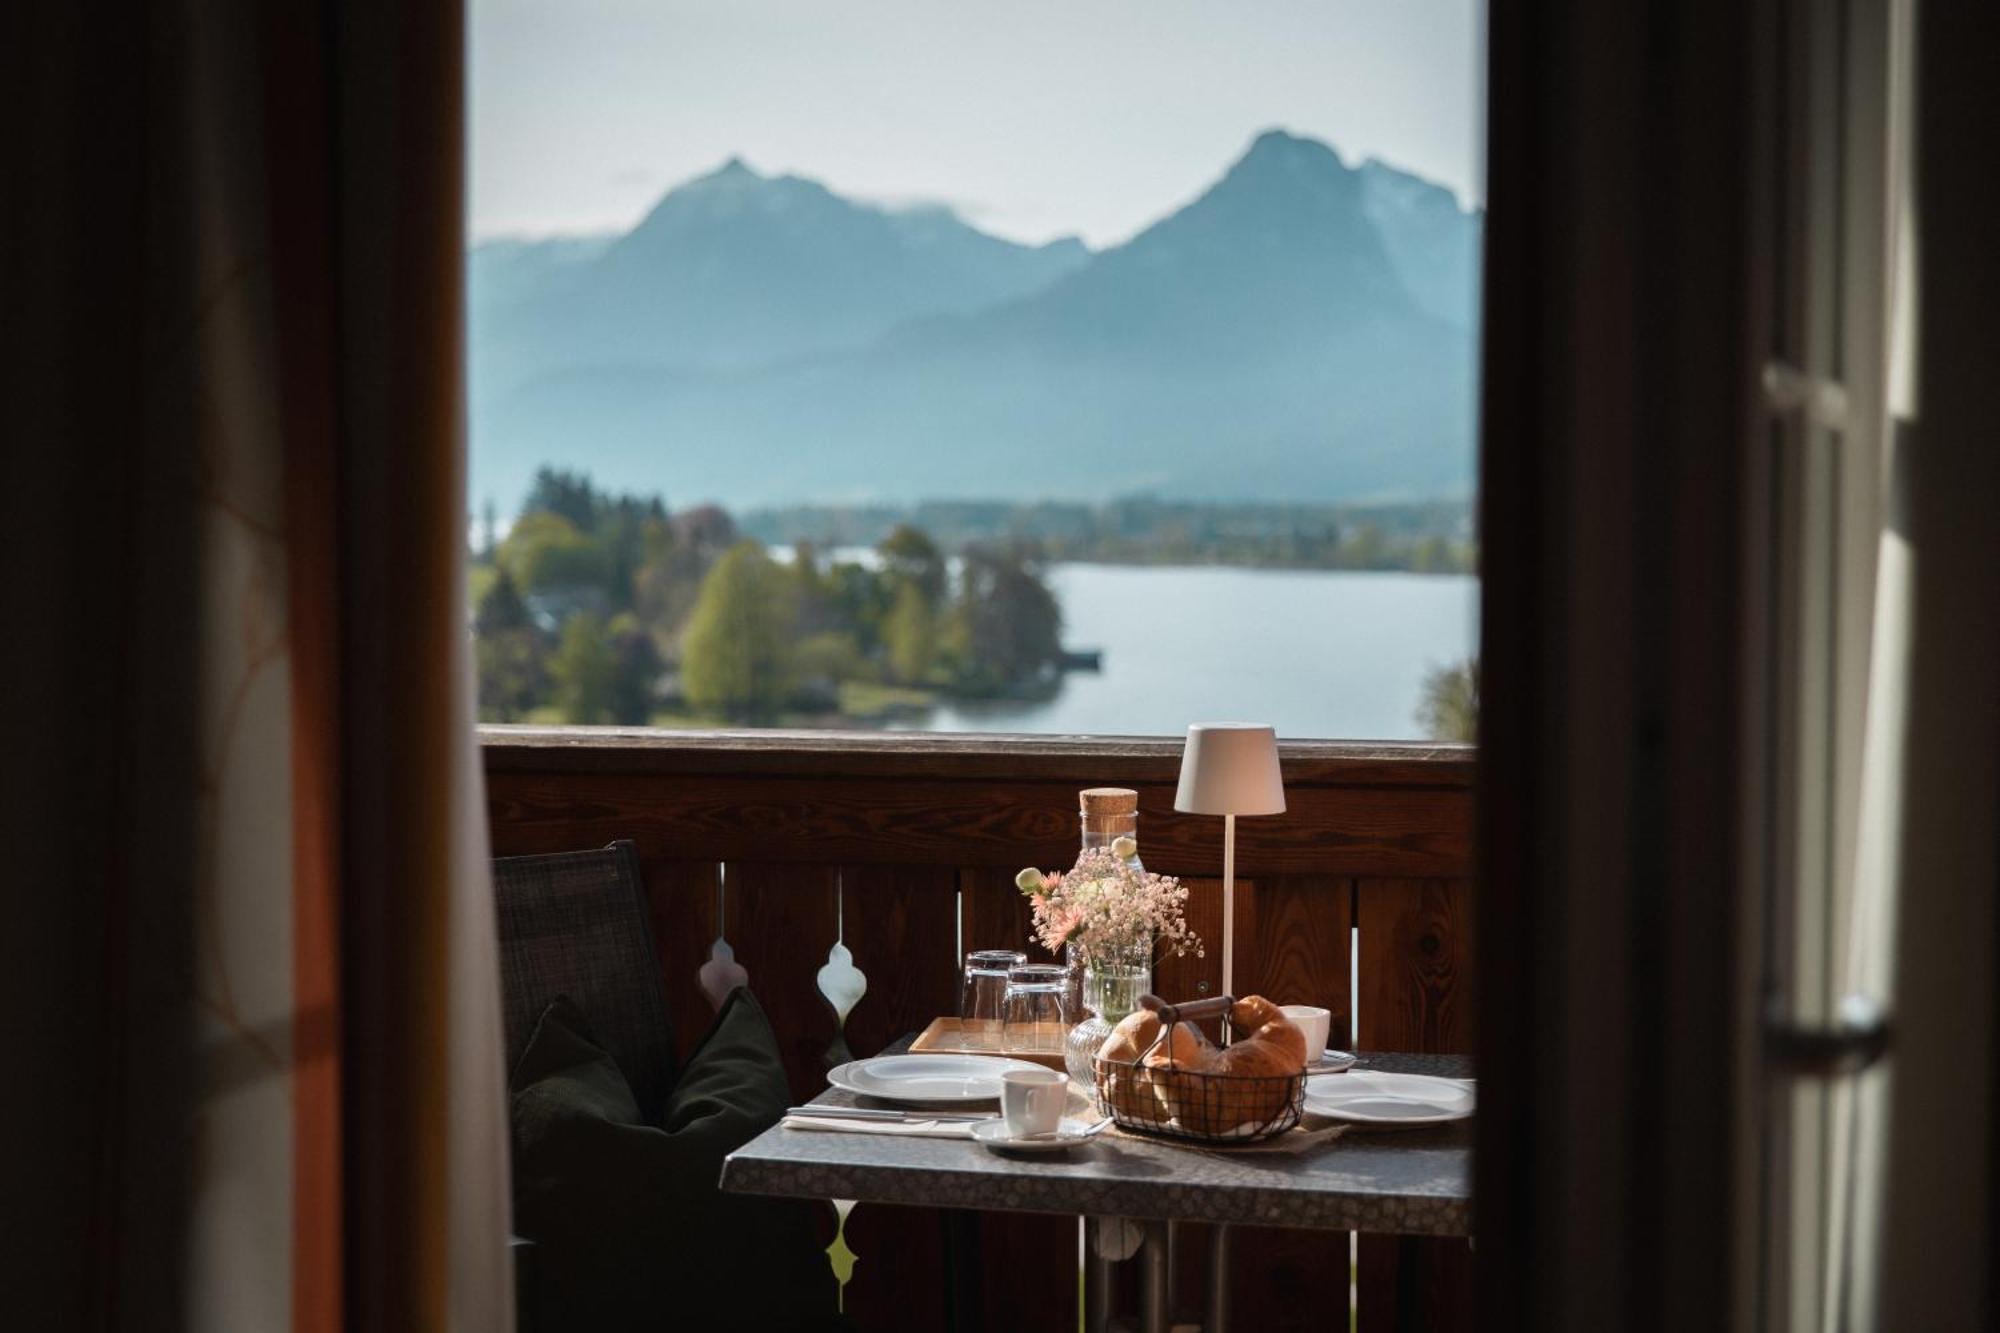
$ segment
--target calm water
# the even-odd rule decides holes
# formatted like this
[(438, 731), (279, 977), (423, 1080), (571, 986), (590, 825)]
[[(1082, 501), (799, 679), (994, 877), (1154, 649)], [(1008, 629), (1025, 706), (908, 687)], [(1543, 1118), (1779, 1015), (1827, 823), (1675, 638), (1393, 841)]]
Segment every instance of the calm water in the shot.
[(1064, 612), (1066, 646), (1103, 650), (1102, 673), (1070, 672), (1058, 697), (1046, 703), (943, 707), (928, 723), (935, 730), (1181, 735), (1191, 720), (1269, 721), (1286, 738), (1421, 739), (1415, 715), (1426, 670), (1470, 656), (1476, 647), (1478, 583), (1474, 577), (1381, 573), (1061, 565), (1049, 571)]

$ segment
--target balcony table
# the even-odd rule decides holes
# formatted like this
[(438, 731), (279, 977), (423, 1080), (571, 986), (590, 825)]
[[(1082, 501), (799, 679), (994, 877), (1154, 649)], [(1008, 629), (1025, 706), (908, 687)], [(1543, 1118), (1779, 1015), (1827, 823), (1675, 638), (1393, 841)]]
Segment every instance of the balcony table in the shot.
[[(1135, 1218), (1141, 1223), (1141, 1328), (1148, 1333), (1167, 1328), (1167, 1223), (1186, 1221), (1212, 1224), (1205, 1333), (1222, 1333), (1226, 1318), (1224, 1268), (1229, 1224), (1310, 1228), (1417, 1236), (1468, 1236), (1471, 1223), (1471, 1125), (1469, 1121), (1435, 1128), (1376, 1131), (1356, 1128), (1296, 1155), (1269, 1149), (1210, 1148), (1107, 1130), (1091, 1142), (1055, 1156), (1002, 1156), (968, 1140), (807, 1131), (774, 1126), (725, 1159), (720, 1187), (727, 1192), (952, 1208), (1078, 1214), (1090, 1219)], [(1468, 1078), (1471, 1060), (1463, 1056), (1362, 1053), (1356, 1068)], [(890, 1105), (830, 1088), (813, 1099), (816, 1106)], [(1070, 1115), (1097, 1119), (1073, 1088)], [(1102, 1292), (1107, 1265), (1097, 1264), (1089, 1288)], [(1328, 1299), (1345, 1303), (1347, 1283), (1328, 1285)], [(1104, 1311), (1092, 1309), (1091, 1327), (1100, 1327)]]

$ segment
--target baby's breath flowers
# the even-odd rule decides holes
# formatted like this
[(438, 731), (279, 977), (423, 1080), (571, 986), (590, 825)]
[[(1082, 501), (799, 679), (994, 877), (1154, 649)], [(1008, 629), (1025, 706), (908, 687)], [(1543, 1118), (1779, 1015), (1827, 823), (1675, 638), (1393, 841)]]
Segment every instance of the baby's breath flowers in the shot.
[(1073, 940), (1086, 955), (1105, 957), (1151, 948), (1161, 957), (1204, 956), (1201, 941), (1187, 926), (1184, 912), (1189, 890), (1176, 878), (1132, 869), (1114, 841), (1113, 848), (1087, 848), (1070, 871), (1050, 874), (1029, 867), (1017, 874), (1016, 883), (1032, 900), (1034, 931), (1038, 941), (1055, 954)]

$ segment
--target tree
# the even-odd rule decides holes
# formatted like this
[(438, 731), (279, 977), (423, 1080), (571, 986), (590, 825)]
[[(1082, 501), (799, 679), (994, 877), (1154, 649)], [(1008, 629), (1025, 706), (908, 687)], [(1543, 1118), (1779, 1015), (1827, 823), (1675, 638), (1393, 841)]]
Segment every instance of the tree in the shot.
[(508, 569), (502, 565), (495, 573), (495, 577), (475, 609), (474, 623), (475, 633), (482, 637), (531, 626), (532, 622), (528, 610)]
[(935, 609), (943, 600), (947, 578), (946, 564), (940, 551), (928, 534), (913, 525), (905, 523), (897, 525), (877, 547), (885, 572), (892, 581), (911, 584), (917, 588), (931, 609)]
[(545, 637), (534, 623), (510, 575), (502, 567), (480, 601), (474, 616), (478, 709), (483, 720), (516, 721), (542, 700), (549, 686)]
[(673, 521), (675, 543), (692, 553), (704, 570), (710, 566), (739, 541), (739, 534), (734, 521), (727, 512), (717, 505), (710, 504), (695, 507), (674, 516)]
[(890, 581), (881, 574), (856, 563), (844, 562), (831, 566), (819, 580), (826, 606), (842, 626), (852, 633), (863, 653), (873, 653), (881, 646), (885, 622), (893, 605)]
[(763, 721), (777, 714), (791, 689), (791, 650), (795, 616), (790, 578), (754, 541), (743, 541), (730, 548), (706, 577), (689, 622), (682, 659), (682, 683), (685, 696), (696, 708), (739, 721)]
[(921, 684), (928, 676), (937, 654), (937, 626), (931, 603), (913, 579), (901, 583), (896, 592), (896, 599), (884, 623), (883, 634), (890, 670), (897, 679), (908, 684)]
[(1387, 563), (1386, 541), (1381, 530), (1375, 523), (1363, 522), (1343, 539), (1340, 554), (1340, 565), (1347, 569), (1368, 570), (1384, 568)]
[(1433, 535), (1424, 539), (1417, 544), (1411, 563), (1413, 570), (1419, 573), (1439, 573), (1454, 572), (1455, 562), (1449, 543), (1441, 536)]
[(522, 516), (500, 546), (496, 562), (510, 573), (523, 593), (534, 595), (590, 589), (609, 594), (612, 575), (612, 565), (604, 549), (564, 516), (539, 510)]
[(960, 654), (958, 671), (961, 688), (971, 692), (1004, 692), (1044, 683), (1053, 676), (1061, 660), (1061, 614), (1059, 605), (1026, 552), (1018, 548), (969, 547), (965, 551), (959, 601), (954, 610), (954, 638)]
[(1479, 662), (1474, 658), (1461, 663), (1433, 668), (1426, 676), (1417, 716), (1418, 723), (1432, 739), (1445, 741), (1476, 742), (1479, 701)]
[(610, 700), (611, 719), (622, 725), (645, 725), (651, 720), (658, 682), (665, 667), (651, 636), (633, 614), (625, 613), (614, 618), (608, 627), (609, 649), (613, 664)]
[(539, 513), (561, 517), (580, 533), (595, 530), (599, 513), (600, 499), (587, 474), (545, 466), (537, 470), (520, 514), (521, 519)]
[(606, 637), (606, 625), (596, 616), (586, 613), (572, 616), (563, 628), (560, 645), (551, 664), (556, 703), (569, 723), (586, 725), (611, 721), (615, 700), (617, 663)]

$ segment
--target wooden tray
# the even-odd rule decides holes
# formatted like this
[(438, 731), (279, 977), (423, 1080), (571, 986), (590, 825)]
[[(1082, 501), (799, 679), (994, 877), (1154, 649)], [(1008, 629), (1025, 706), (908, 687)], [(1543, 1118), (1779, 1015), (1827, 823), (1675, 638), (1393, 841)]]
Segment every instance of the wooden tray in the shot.
[(966, 1044), (962, 1020), (956, 1017), (941, 1017), (936, 1019), (919, 1035), (908, 1049), (913, 1054), (993, 1055), (1032, 1061), (1061, 1072), (1067, 1072), (1063, 1051), (1006, 1049), (989, 1046), (971, 1046)]

